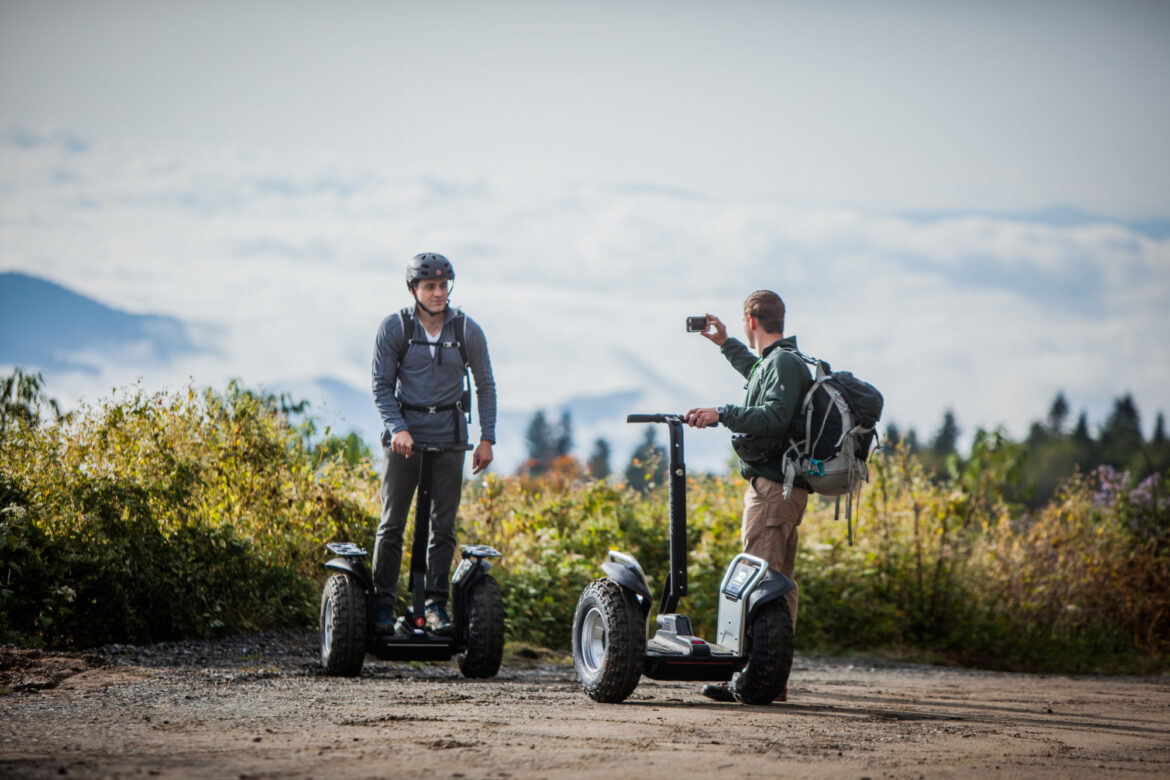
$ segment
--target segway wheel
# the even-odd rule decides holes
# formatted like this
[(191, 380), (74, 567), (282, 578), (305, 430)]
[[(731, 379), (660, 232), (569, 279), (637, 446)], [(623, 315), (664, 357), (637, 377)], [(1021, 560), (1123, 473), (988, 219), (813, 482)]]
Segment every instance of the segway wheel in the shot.
[(633, 692), (640, 678), (646, 647), (645, 617), (632, 595), (612, 579), (603, 578), (595, 581), (583, 591), (575, 611), (572, 635), (572, 648), (575, 673), (586, 694), (595, 701), (606, 703), (621, 703)]
[(365, 596), (360, 586), (349, 576), (337, 572), (328, 579), (323, 589), (320, 614), (320, 652), (321, 664), (326, 674), (338, 676), (356, 676), (360, 674), (366, 650), (366, 615)]
[(505, 627), (503, 602), (497, 582), (489, 575), (484, 575), (473, 586), (467, 598), (467, 649), (456, 657), (462, 675), (468, 678), (486, 678), (495, 676), (498, 672), (503, 654)]
[(737, 700), (745, 704), (767, 704), (772, 702), (787, 683), (793, 661), (794, 647), (794, 631), (786, 601), (781, 597), (760, 606), (751, 620), (748, 632), (750, 647), (747, 664), (734, 674), (729, 687)]

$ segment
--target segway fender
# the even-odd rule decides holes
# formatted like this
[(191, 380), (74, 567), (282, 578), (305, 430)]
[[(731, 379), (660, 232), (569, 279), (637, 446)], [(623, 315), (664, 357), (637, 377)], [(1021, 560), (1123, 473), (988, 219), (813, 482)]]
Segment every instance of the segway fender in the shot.
[(451, 581), (456, 588), (465, 591), (492, 568), (493, 564), (489, 558), (500, 557), (501, 553), (485, 545), (461, 545), (462, 559), (452, 576)]
[(748, 596), (748, 622), (750, 622), (756, 611), (761, 605), (782, 597), (787, 593), (796, 589), (795, 583), (776, 569), (769, 568)]
[(372, 592), (373, 588), (372, 578), (365, 566), (352, 558), (344, 557), (338, 557), (329, 560), (325, 564), (326, 569), (343, 573), (354, 577), (361, 585), (367, 593)]
[(642, 576), (628, 565), (613, 561), (607, 561), (601, 565), (603, 572), (623, 587), (645, 598), (645, 603), (649, 604), (651, 596), (648, 585)]
[(469, 590), (472, 585), (492, 568), (493, 564), (484, 558), (476, 558), (474, 561), (466, 557), (458, 566), (452, 578), (452, 584), (463, 591)]

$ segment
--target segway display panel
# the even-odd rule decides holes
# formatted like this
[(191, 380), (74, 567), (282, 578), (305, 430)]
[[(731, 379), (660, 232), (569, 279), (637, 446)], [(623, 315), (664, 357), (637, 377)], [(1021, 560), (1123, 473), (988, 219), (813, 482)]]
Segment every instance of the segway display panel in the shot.
[(721, 592), (733, 601), (738, 601), (750, 584), (754, 582), (760, 572), (761, 566), (749, 560), (741, 559), (735, 565), (729, 577), (727, 577)]

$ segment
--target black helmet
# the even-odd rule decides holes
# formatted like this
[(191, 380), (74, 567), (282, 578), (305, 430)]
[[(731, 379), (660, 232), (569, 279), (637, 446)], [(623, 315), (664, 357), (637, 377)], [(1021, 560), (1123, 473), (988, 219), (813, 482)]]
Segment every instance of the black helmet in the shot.
[(408, 288), (412, 289), (414, 284), (425, 279), (444, 279), (452, 282), (455, 277), (453, 266), (445, 256), (437, 253), (425, 252), (414, 256), (408, 265), (406, 273), (406, 281)]

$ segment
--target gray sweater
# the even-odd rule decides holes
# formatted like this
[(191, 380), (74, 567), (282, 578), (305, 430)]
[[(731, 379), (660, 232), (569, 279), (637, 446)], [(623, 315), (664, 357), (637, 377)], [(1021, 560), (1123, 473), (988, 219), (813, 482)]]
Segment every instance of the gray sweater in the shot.
[[(372, 384), (375, 403), (384, 425), (383, 442), (386, 446), (393, 434), (406, 429), (417, 442), (467, 442), (468, 438), (467, 419), (456, 409), (431, 413), (403, 408), (403, 405), (427, 407), (452, 405), (459, 401), (463, 388), (464, 366), (459, 350), (454, 346), (434, 345), (434, 357), (429, 346), (411, 344), (400, 365), (398, 357), (404, 339), (402, 319), (399, 312), (385, 317), (378, 330), (372, 364)], [(474, 380), (481, 439), (495, 442), (496, 392), (486, 340), (482, 330), (472, 319), (463, 315), (465, 320), (465, 341), (471, 372)], [(460, 310), (449, 307), (439, 341), (453, 344), (456, 338), (454, 320)], [(416, 312), (412, 320), (414, 332), (409, 337), (423, 342), (428, 338)]]

